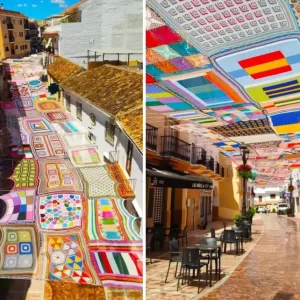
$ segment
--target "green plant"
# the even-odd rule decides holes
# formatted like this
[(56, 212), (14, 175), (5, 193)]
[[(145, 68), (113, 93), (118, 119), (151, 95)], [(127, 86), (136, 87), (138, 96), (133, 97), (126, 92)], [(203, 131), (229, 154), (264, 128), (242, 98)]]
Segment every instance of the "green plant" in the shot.
[(286, 212), (287, 216), (289, 214), (291, 214), (292, 210), (291, 212), (291, 208), (287, 208), (285, 212)]
[(235, 216), (234, 219), (235, 226), (238, 227), (241, 225), (243, 218), (242, 220), (242, 216), (243, 215), (239, 214)]
[(274, 207), (272, 210), (272, 213), (276, 213), (276, 209)]
[(256, 212), (256, 208), (254, 207), (249, 207), (246, 213), (247, 217), (248, 217), (252, 218), (255, 214)]

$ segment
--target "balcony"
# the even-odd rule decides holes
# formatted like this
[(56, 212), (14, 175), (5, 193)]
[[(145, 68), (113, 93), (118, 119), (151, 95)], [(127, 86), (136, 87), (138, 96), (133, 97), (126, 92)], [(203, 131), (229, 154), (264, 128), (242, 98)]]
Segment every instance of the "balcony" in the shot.
[(24, 20), (24, 28), (25, 30), (29, 30), (30, 28), (28, 20)]
[(207, 169), (214, 172), (215, 171), (214, 168), (214, 158), (212, 157), (207, 157), (206, 166)]
[(184, 161), (190, 162), (191, 150), (191, 145), (173, 136), (162, 136), (161, 139), (161, 144), (162, 148), (160, 154), (165, 157), (172, 157), (180, 159)]
[(9, 36), (9, 41), (10, 43), (14, 43), (15, 42), (15, 38), (13, 36)]
[(149, 149), (156, 151), (157, 149), (157, 139), (158, 129), (148, 124), (146, 124), (146, 147)]
[(25, 40), (30, 40), (31, 38), (29, 34), (26, 34), (25, 36)]
[(202, 147), (198, 147), (194, 146), (192, 148), (192, 156), (191, 163), (194, 165), (199, 165), (206, 166), (206, 152)]
[(7, 29), (9, 30), (13, 30), (14, 29), (14, 25), (11, 23), (7, 23)]

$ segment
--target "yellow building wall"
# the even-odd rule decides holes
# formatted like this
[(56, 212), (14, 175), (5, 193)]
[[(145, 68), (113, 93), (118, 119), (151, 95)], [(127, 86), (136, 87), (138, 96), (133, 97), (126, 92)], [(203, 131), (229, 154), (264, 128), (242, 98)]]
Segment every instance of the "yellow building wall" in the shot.
[(219, 161), (221, 165), (225, 167), (225, 179), (219, 182), (219, 218), (223, 219), (232, 220), (234, 216), (240, 213), (241, 207), (242, 196), (241, 194), (240, 183), (235, 166), (225, 155), (219, 153)]
[[(13, 48), (15, 51), (15, 56), (23, 56), (31, 52), (30, 40), (25, 40), (26, 32), (29, 33), (29, 30), (24, 30), (24, 16), (18, 16), (6, 15), (2, 14), (0, 17), (1, 26), (0, 29), (1, 33), (0, 34), (0, 58), (3, 59), (13, 56), (11, 49)], [(7, 17), (11, 18), (14, 29), (8, 29), (6, 21)], [(15, 40), (12, 44), (9, 40), (10, 33), (14, 38)], [(20, 19), (23, 22), (20, 25)], [(8, 51), (6, 51), (7, 49), (8, 47)], [(21, 37), (20, 35), (21, 32)]]

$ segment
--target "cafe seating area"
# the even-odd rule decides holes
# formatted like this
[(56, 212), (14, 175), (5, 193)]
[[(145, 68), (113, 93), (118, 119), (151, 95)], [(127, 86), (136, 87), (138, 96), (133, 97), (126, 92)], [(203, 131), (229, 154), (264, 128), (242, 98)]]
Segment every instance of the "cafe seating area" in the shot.
[(245, 253), (245, 243), (251, 244), (252, 238), (252, 222), (248, 220), (244, 220), (238, 226), (234, 226), (231, 222), (222, 222), (222, 228), (211, 227), (209, 231), (204, 234), (199, 230), (197, 232), (200, 236), (195, 235), (195, 231), (189, 232), (186, 226), (182, 231), (176, 224), (167, 228), (165, 228), (159, 224), (155, 224), (154, 228), (147, 228), (147, 250), (148, 266), (154, 264), (158, 264), (168, 259), (168, 264), (165, 270), (165, 276), (164, 285), (172, 283), (175, 289), (175, 284), (174, 280), (176, 280), (176, 287), (177, 291), (184, 289), (188, 286), (198, 287), (198, 293), (207, 287), (211, 287), (225, 276), (222, 265), (223, 259), (228, 260), (227, 257), (234, 260), (237, 259)]

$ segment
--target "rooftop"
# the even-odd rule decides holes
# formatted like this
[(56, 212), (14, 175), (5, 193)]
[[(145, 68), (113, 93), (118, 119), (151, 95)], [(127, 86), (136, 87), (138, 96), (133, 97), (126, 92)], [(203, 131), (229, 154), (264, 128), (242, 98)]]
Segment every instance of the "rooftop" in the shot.
[(123, 69), (116, 66), (108, 65), (104, 65), (102, 66), (79, 74), (64, 80), (61, 84), (63, 88), (75, 94), (86, 101), (110, 115), (116, 117), (120, 122), (124, 130), (132, 139), (140, 150), (142, 149), (142, 120), (143, 86), (143, 73), (129, 69)]
[(23, 17), (28, 19), (28, 17), (21, 13), (16, 11), (7, 10), (3, 9), (0, 9), (0, 15), (10, 16), (14, 16)]
[(60, 83), (62, 81), (83, 71), (83, 68), (80, 66), (62, 57), (58, 57), (55, 61), (55, 62), (48, 66), (48, 72), (53, 79)]
[(78, 2), (73, 5), (72, 5), (69, 7), (64, 11), (63, 12), (62, 14), (69, 14), (74, 13), (75, 10), (76, 12), (76, 8), (77, 9), (83, 4), (87, 2), (89, 0), (82, 0)]
[(123, 129), (136, 145), (142, 153), (143, 149), (143, 106), (141, 105), (137, 107), (137, 108), (127, 112), (128, 113), (122, 113), (122, 112), (117, 114), (117, 118), (119, 121)]

